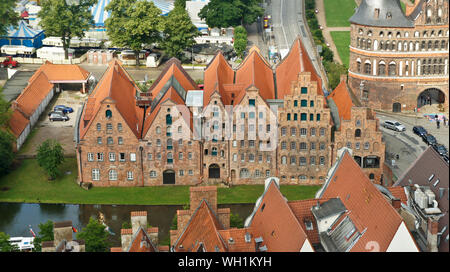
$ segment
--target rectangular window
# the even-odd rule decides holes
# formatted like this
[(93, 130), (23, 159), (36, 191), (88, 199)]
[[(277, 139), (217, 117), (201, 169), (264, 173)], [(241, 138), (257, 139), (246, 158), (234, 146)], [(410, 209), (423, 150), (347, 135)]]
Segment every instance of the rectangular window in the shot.
[(324, 165), (325, 163), (325, 157), (320, 157), (320, 165)]
[(132, 180), (134, 179), (133, 174), (133, 172), (131, 171), (127, 171), (127, 180), (131, 181)]
[(294, 100), (294, 107), (297, 107), (298, 105), (298, 101), (296, 100)]
[(249, 99), (249, 106), (255, 106), (255, 99)]
[(241, 114), (241, 119), (245, 119), (245, 113), (243, 111)]
[(102, 144), (102, 138), (101, 137), (97, 137), (97, 142), (99, 145)]
[(305, 113), (301, 113), (301, 121), (306, 121), (307, 119), (307, 114)]
[(97, 153), (97, 161), (103, 161), (103, 153)]
[(320, 121), (320, 114), (316, 114), (316, 121)]
[(287, 121), (290, 121), (291, 119), (291, 115), (289, 112), (287, 115)]
[(110, 170), (109, 173), (109, 180), (113, 181), (117, 180), (117, 171), (115, 170)]
[(245, 160), (245, 154), (241, 154), (241, 161), (244, 162)]
[(307, 100), (301, 100), (301, 107), (307, 107)]
[(314, 101), (312, 99), (310, 102), (310, 107), (314, 107)]
[(188, 170), (188, 175), (192, 176), (193, 174), (193, 170)]
[(301, 87), (301, 94), (307, 94), (307, 87)]
[[(120, 153), (119, 156), (119, 160), (120, 162), (124, 162), (125, 160), (125, 153)], [(148, 154), (151, 155), (151, 153)]]
[(184, 176), (184, 170), (179, 170), (179, 176)]
[(270, 163), (271, 161), (271, 156), (269, 155), (267, 155), (266, 159), (267, 163)]
[(270, 170), (266, 170), (266, 177), (270, 177)]
[(314, 120), (314, 114), (310, 114), (310, 116), (309, 120), (312, 121)]
[(88, 161), (94, 161), (94, 154), (92, 153), (88, 153)]
[(243, 140), (240, 141), (240, 146), (241, 148), (245, 147), (245, 141)]
[(179, 160), (182, 160), (183, 158), (183, 153), (181, 152), (179, 152)]
[[(152, 153), (148, 153), (148, 160), (153, 160), (153, 154)], [(120, 153), (123, 154), (125, 153)]]
[(255, 145), (255, 141), (253, 140), (249, 140), (249, 147), (254, 147)]
[(193, 157), (191, 152), (189, 152), (188, 155), (188, 159), (191, 160), (192, 158)]
[(116, 158), (116, 154), (114, 153), (109, 153), (109, 161), (114, 162)]
[(270, 124), (266, 126), (266, 132), (270, 132)]
[(136, 160), (136, 153), (130, 153), (130, 161), (135, 162)]
[(121, 145), (123, 144), (123, 138), (122, 137), (118, 137), (118, 144)]
[(294, 121), (297, 121), (298, 119), (298, 117), (297, 113), (294, 113)]
[(100, 179), (100, 174), (99, 169), (92, 169), (92, 180), (97, 181), (101, 180)]

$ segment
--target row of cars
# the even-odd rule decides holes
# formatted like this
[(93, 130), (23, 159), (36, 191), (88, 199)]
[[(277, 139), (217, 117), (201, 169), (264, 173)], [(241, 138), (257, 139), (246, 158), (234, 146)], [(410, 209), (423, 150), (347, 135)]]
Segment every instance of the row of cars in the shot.
[[(447, 148), (443, 145), (438, 143), (435, 137), (431, 134), (426, 131), (426, 129), (421, 126), (414, 126), (412, 130), (414, 134), (415, 134), (421, 137), (424, 142), (428, 145), (433, 147), (448, 163), (449, 161), (449, 156)], [(381, 124), (382, 127), (390, 129), (395, 131), (400, 132), (406, 131), (406, 127), (397, 121), (387, 120)]]
[(67, 115), (68, 113), (72, 113), (74, 111), (73, 108), (62, 105), (58, 105), (54, 107), (53, 111), (52, 111), (48, 114), (50, 122), (51, 121), (67, 121), (70, 119)]
[(444, 158), (447, 162), (449, 161), (448, 152), (447, 148), (443, 145), (438, 143), (435, 137), (427, 132), (426, 129), (421, 126), (414, 126), (412, 130), (413, 130), (413, 133), (421, 137), (423, 141), (427, 144), (432, 146), (440, 155), (444, 157)]

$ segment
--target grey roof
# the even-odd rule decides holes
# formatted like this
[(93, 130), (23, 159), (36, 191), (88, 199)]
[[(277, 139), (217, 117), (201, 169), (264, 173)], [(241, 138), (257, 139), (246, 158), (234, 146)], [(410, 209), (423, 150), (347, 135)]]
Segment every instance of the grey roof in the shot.
[(186, 99), (186, 106), (191, 107), (189, 106), (196, 107), (202, 107), (203, 105), (203, 91), (201, 90), (191, 90), (187, 92)]
[[(447, 227), (446, 231), (442, 234), (439, 247), (439, 251), (449, 251), (449, 243), (444, 241), (449, 232), (449, 199), (450, 195), (449, 188), (449, 165), (431, 146), (427, 148), (405, 172), (393, 186), (410, 186), (413, 184), (417, 184), (425, 189), (427, 187), (435, 194), (439, 209), (446, 215), (442, 216), (439, 220), (438, 232), (442, 231), (446, 225)], [(410, 179), (412, 184), (408, 183)]]
[(28, 84), (28, 81), (35, 72), (33, 71), (20, 71), (20, 70), (15, 73), (11, 79), (7, 80), (4, 86), (3, 87), (3, 97), (6, 101), (10, 102), (14, 100), (18, 97)]
[(360, 234), (357, 230), (351, 219), (347, 215), (332, 232), (322, 232), (319, 236), (324, 247), (327, 251), (332, 252), (345, 252), (349, 250), (360, 236)]
[(315, 206), (312, 207), (312, 212), (316, 219), (318, 220), (331, 216), (343, 213), (347, 210), (343, 203), (342, 202), (339, 198), (333, 198), (321, 204), (319, 207)]
[[(414, 23), (409, 19), (404, 14), (400, 4), (399, 0), (363, 0), (353, 16), (348, 20), (352, 23), (368, 26), (385, 27), (414, 27)], [(379, 14), (378, 18), (375, 18), (375, 9), (379, 9)]]
[(340, 128), (340, 119), (338, 110), (337, 106), (332, 98), (327, 98), (327, 104), (330, 109), (331, 116), (337, 130)]
[(420, 3), (418, 4), (417, 5), (413, 12), (408, 16), (409, 19), (414, 21), (421, 12), (422, 10), (423, 2), (426, 0), (420, 0)]

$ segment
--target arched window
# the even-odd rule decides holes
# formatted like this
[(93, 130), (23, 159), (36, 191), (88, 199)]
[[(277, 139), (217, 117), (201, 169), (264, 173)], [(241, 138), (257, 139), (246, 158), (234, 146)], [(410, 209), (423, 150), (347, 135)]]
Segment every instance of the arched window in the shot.
[(396, 38), (401, 38), (401, 33), (399, 32), (396, 33)]
[(361, 137), (361, 130), (360, 129), (356, 129), (355, 132), (355, 137), (357, 138)]
[(366, 62), (364, 65), (364, 73), (366, 74), (370, 74), (371, 72), (371, 66), (370, 62)]
[(373, 50), (378, 50), (378, 41), (376, 40), (374, 40), (373, 45)]
[(394, 51), (396, 50), (396, 43), (394, 40), (391, 45), (391, 50)]
[(296, 165), (296, 157), (295, 156), (291, 156), (290, 159), (290, 164), (292, 165)]
[(112, 117), (112, 113), (111, 110), (106, 110), (105, 115), (106, 118), (108, 119)]
[(161, 132), (161, 127), (157, 126), (155, 130), (156, 132), (156, 134), (160, 134)]
[(287, 164), (287, 157), (286, 156), (282, 156), (281, 161), (282, 164)]
[(382, 41), (380, 41), (380, 44), (379, 48), (380, 50), (384, 50), (384, 42)]
[(388, 67), (388, 75), (391, 76), (396, 75), (396, 64), (392, 62), (391, 62)]
[(371, 50), (372, 41), (369, 39), (367, 41), (367, 49), (370, 50)]
[(357, 72), (360, 73), (361, 73), (361, 62), (359, 59), (357, 62)]
[(385, 64), (382, 60), (379, 64), (378, 69), (378, 75), (382, 76), (386, 75), (386, 69)]
[(380, 37), (384, 37), (384, 32), (382, 31), (380, 31), (379, 35)]
[(447, 41), (443, 40), (441, 42), (441, 49), (445, 49), (446, 42)]

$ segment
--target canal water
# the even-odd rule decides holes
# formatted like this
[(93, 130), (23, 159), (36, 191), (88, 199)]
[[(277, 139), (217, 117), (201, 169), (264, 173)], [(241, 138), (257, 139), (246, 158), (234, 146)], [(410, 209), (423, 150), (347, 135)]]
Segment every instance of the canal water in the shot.
[[(80, 232), (88, 223), (90, 217), (98, 218), (99, 211), (104, 214), (106, 223), (115, 234), (110, 236), (110, 246), (115, 247), (120, 247), (120, 230), (123, 222), (130, 222), (130, 213), (133, 211), (147, 211), (148, 220), (148, 224), (159, 229), (159, 241), (163, 240), (168, 237), (173, 218), (177, 210), (181, 209), (184, 207), (174, 205), (166, 206), (120, 205), (84, 205), (62, 204), (38, 204), (16, 203), (0, 203), (0, 232), (4, 232), (12, 237), (30, 237), (29, 225), (37, 235), (39, 231), (39, 224), (44, 223), (50, 220), (54, 222), (71, 220), (75, 228)], [(253, 210), (254, 204), (229, 204), (225, 205), (218, 205), (219, 208), (230, 208), (232, 214), (237, 214), (244, 222)], [(76, 233), (73, 237), (76, 238)]]

